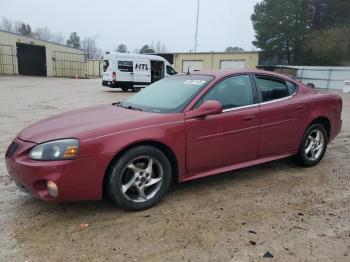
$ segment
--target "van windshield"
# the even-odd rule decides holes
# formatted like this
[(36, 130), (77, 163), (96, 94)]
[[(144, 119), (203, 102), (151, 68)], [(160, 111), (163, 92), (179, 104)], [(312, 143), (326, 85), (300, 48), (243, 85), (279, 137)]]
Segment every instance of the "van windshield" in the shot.
[(166, 113), (171, 113), (182, 112), (183, 110), (194, 97), (207, 85), (213, 80), (213, 76), (201, 75), (179, 75), (166, 78), (152, 84), (143, 89), (139, 92), (122, 103), (122, 107), (138, 108), (143, 111), (149, 112)]

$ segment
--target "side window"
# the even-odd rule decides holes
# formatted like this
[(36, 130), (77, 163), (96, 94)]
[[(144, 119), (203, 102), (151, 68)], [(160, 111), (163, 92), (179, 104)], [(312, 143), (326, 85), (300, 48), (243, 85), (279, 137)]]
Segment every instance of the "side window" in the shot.
[(167, 74), (170, 75), (174, 75), (178, 73), (171, 67), (172, 66), (167, 65), (166, 68)]
[(261, 93), (263, 102), (271, 101), (274, 100), (286, 97), (290, 95), (290, 93), (285, 81), (284, 80), (280, 80), (276, 78), (272, 78), (265, 76), (256, 76), (256, 83)]
[(287, 85), (289, 92), (290, 95), (292, 95), (296, 93), (297, 91), (297, 87), (294, 83), (287, 81)]
[(214, 100), (218, 101), (223, 105), (223, 109), (227, 109), (244, 106), (248, 105), (253, 104), (253, 98), (252, 87), (249, 75), (239, 75), (241, 76), (236, 76), (228, 78), (222, 81), (213, 88), (206, 94), (204, 96), (201, 102), (204, 102), (208, 100)]
[(118, 61), (118, 70), (122, 72), (133, 72), (133, 62), (131, 61)]
[(103, 70), (105, 73), (109, 65), (109, 61), (108, 60), (104, 60), (103, 63)]

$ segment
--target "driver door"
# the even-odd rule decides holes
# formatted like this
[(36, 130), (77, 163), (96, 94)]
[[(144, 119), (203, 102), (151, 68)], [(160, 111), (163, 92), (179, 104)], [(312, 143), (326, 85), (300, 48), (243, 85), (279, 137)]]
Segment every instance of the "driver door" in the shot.
[(259, 134), (259, 106), (256, 100), (255, 91), (251, 83), (251, 79), (249, 75), (239, 75), (226, 78), (207, 92), (197, 104), (198, 105), (208, 100), (215, 100), (220, 102), (223, 107), (223, 113), (216, 115), (207, 116), (206, 118), (192, 119), (186, 120), (186, 155), (187, 171), (191, 176), (203, 172), (213, 170), (256, 159), (258, 150)]

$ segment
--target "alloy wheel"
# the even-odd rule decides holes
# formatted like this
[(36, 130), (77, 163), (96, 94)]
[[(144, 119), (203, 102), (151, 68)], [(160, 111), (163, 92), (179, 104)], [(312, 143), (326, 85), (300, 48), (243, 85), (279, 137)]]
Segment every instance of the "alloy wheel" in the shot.
[(159, 161), (153, 157), (149, 156), (143, 156), (132, 159), (127, 165), (122, 173), (122, 177), (121, 190), (122, 194), (128, 199), (136, 203), (141, 203), (149, 200), (153, 198), (157, 193), (161, 187), (164, 173), (163, 168)]
[(317, 129), (313, 129), (309, 134), (306, 140), (305, 147), (305, 157), (311, 161), (317, 161), (320, 157), (321, 156), (324, 149), (325, 143), (325, 139), (324, 135), (321, 130)]

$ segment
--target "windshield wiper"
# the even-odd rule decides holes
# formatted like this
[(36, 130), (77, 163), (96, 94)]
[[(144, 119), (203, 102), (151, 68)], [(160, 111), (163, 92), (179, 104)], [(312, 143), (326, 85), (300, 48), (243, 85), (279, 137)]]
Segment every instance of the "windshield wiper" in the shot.
[(131, 109), (129, 110), (143, 111), (143, 109), (136, 107), (132, 106), (128, 105), (130, 106), (121, 106), (124, 108)]
[(129, 105), (122, 105), (124, 104), (120, 101), (112, 104), (112, 105), (118, 106), (124, 108), (137, 111), (143, 111), (143, 109), (133, 106)]

